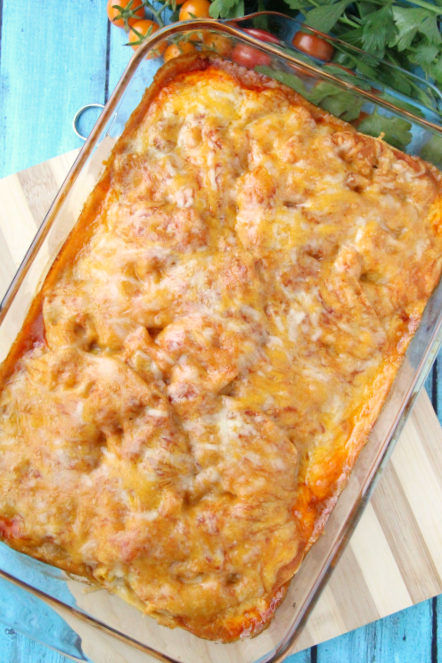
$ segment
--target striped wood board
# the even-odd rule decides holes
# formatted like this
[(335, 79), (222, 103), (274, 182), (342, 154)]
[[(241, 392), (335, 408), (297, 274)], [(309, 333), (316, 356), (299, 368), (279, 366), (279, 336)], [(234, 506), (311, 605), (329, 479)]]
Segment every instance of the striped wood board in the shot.
[[(294, 649), (300, 650), (336, 636), (424, 600), (442, 592), (442, 431), (426, 393), (422, 391), (385, 472), (353, 536)], [(4, 293), (35, 233), (77, 153), (74, 151), (0, 180), (0, 296)], [(120, 643), (107, 646), (108, 636), (95, 632), (90, 638), (90, 628), (84, 624), (80, 628), (84, 651), (95, 661), (121, 662), (138, 660), (139, 654), (131, 653)]]

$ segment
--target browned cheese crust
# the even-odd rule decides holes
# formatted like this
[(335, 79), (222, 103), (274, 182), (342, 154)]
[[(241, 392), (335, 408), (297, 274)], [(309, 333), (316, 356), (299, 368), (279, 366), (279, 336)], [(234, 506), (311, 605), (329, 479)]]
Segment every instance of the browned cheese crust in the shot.
[(99, 583), (170, 627), (180, 626), (201, 637), (226, 641), (257, 634), (268, 625), (306, 551), (318, 537), (379, 412), (441, 271), (441, 178), (436, 168), (399, 152), (323, 112), (286, 87), (218, 59), (196, 56), (163, 68), (119, 139), (105, 172), (50, 273), (2, 370), (0, 410), (0, 536), (13, 548)]

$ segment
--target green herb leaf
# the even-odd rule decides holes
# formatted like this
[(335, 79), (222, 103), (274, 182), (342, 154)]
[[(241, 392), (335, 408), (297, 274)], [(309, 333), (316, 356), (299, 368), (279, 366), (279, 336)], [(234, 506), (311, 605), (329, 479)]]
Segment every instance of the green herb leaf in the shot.
[(358, 129), (361, 132), (374, 137), (380, 137), (382, 133), (386, 142), (403, 151), (407, 145), (411, 142), (412, 138), (410, 131), (412, 124), (398, 117), (387, 117), (376, 112), (364, 120), (359, 124)]
[(439, 84), (442, 85), (442, 55), (437, 58), (437, 59), (434, 63), (427, 65), (423, 66), (424, 70)]
[(377, 70), (373, 67), (366, 63), (363, 59), (359, 59), (356, 64), (356, 68), (359, 73), (364, 76), (373, 81), (376, 81), (378, 77), (377, 74)]
[(363, 2), (358, 2), (357, 9), (358, 7), (359, 14), (361, 18), (364, 18), (370, 14), (377, 11), (378, 7), (376, 3), (361, 1)]
[(308, 26), (322, 32), (327, 33), (331, 31), (352, 0), (341, 0), (333, 4), (329, 4), (319, 7), (317, 7), (308, 12), (305, 23)]
[(209, 13), (212, 18), (226, 18), (230, 17), (230, 12), (235, 9), (240, 2), (240, 0), (214, 0), (211, 4), (209, 9)]
[(442, 136), (434, 135), (422, 148), (420, 153), (420, 157), (432, 163), (442, 169)]
[[(255, 70), (277, 80), (282, 83), (290, 87), (306, 98), (310, 102), (321, 107), (335, 116), (350, 122), (359, 116), (364, 100), (353, 94), (342, 90), (337, 86), (327, 82), (320, 82), (309, 92), (301, 79), (293, 74), (274, 70), (269, 67), (261, 66), (257, 66)], [(347, 72), (340, 72), (344, 74)]]
[[(264, 30), (268, 30), (268, 16), (263, 15), (265, 16), (260, 16), (254, 19), (253, 24), (255, 28), (264, 29)], [(258, 0), (257, 7), (257, 11), (260, 12), (262, 11), (266, 11), (266, 6), (264, 0)]]
[(308, 1), (310, 0), (285, 0), (286, 3), (291, 9), (301, 11), (304, 9), (312, 6), (311, 2)]
[(179, 20), (179, 12), (180, 12), (179, 8), (176, 8), (172, 13), (170, 17), (170, 22), (173, 23), (178, 22)]
[(289, 73), (271, 69), (270, 67), (264, 66), (256, 66), (255, 69), (256, 72), (263, 74), (280, 82), (290, 87), (303, 96), (308, 99), (309, 94), (303, 82), (300, 78), (293, 74), (289, 74)]
[(403, 51), (409, 48), (414, 38), (418, 32), (426, 36), (429, 42), (437, 44), (442, 43), (442, 38), (438, 28), (437, 17), (435, 13), (425, 9), (401, 7), (396, 6), (392, 9), (397, 31), (397, 36), (390, 42), (389, 46), (397, 46), (399, 51)]
[(239, 2), (233, 7), (231, 9), (226, 17), (227, 18), (236, 18), (244, 16), (245, 12), (245, 4), (244, 0), (239, 0)]
[(333, 115), (349, 122), (358, 118), (362, 107), (364, 103), (364, 99), (353, 94), (345, 92), (340, 92), (340, 93), (326, 97), (320, 104), (323, 109), (329, 112)]
[(339, 94), (341, 91), (335, 84), (324, 81), (317, 83), (309, 94), (309, 101), (315, 105), (319, 105), (327, 96)]
[(324, 81), (316, 84), (308, 96), (308, 100), (312, 103), (326, 110), (335, 116), (347, 121), (351, 121), (357, 118), (364, 103), (364, 99), (350, 92), (345, 91), (333, 84)]
[(386, 44), (390, 42), (395, 36), (396, 31), (394, 22), (392, 9), (390, 3), (379, 10), (367, 15), (362, 21), (362, 38), (363, 48), (370, 53), (382, 58), (384, 55)]
[(414, 63), (419, 65), (432, 63), (439, 53), (440, 49), (437, 45), (422, 41), (415, 47), (415, 51), (409, 57), (410, 61)]
[(362, 48), (363, 43), (362, 40), (363, 36), (363, 32), (362, 28), (356, 28), (351, 30), (350, 30), (340, 34), (339, 37), (342, 40), (350, 44), (359, 48)]

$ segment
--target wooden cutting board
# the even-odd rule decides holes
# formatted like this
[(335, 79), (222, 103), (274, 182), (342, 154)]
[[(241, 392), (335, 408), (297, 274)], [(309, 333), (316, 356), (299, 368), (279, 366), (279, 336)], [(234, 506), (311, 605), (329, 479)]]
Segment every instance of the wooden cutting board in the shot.
[[(296, 645), (295, 651), (309, 647), (429, 598), (442, 592), (442, 430), (426, 393), (422, 391), (385, 472), (353, 536)], [(4, 293), (78, 152), (74, 151), (0, 180), (0, 297)], [(90, 638), (88, 647), (82, 632), (84, 650), (94, 661), (94, 647)]]

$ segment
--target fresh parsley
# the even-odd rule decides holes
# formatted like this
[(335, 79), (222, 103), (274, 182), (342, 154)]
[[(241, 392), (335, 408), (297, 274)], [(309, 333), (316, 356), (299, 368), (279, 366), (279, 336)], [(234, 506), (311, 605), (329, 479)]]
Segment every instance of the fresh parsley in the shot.
[(213, 0), (210, 6), (209, 12), (211, 17), (216, 18), (234, 18), (239, 16), (244, 15), (244, 0)]
[(341, 0), (332, 4), (327, 3), (326, 5), (315, 8), (308, 12), (305, 23), (310, 27), (325, 33), (330, 32), (344, 13), (347, 7), (352, 0)]
[(363, 120), (358, 126), (358, 131), (374, 137), (381, 137), (387, 142), (398, 149), (403, 150), (411, 142), (412, 136), (410, 130), (412, 125), (407, 121), (397, 117), (387, 117), (375, 111), (372, 115)]
[(422, 158), (432, 163), (442, 169), (442, 136), (434, 135), (423, 147), (421, 150), (420, 155)]
[[(442, 37), (441, 33), (442, 11), (442, 0), (278, 0), (278, 10), (282, 10), (281, 3), (287, 14), (304, 20), (306, 25), (325, 33), (330, 32), (344, 43), (337, 47), (333, 61), (358, 72), (375, 83), (391, 88), (404, 95), (409, 96), (442, 115), (442, 97), (438, 91), (403, 73), (404, 69), (442, 87)], [(244, 0), (213, 0), (209, 13), (215, 18), (231, 18), (241, 14)], [(345, 52), (346, 44), (362, 49), (365, 53)], [(340, 99), (324, 102), (329, 107), (340, 107)], [(386, 66), (374, 58), (380, 58), (389, 64)], [(263, 9), (263, 0), (259, 0), (258, 8)], [(267, 2), (266, 7), (271, 10), (274, 6)], [(265, 27), (263, 22), (259, 27)]]
[(272, 77), (295, 90), (312, 103), (326, 110), (335, 116), (349, 122), (358, 118), (363, 104), (363, 99), (359, 96), (346, 91), (331, 83), (325, 82), (321, 82), (316, 85), (310, 90), (308, 90), (301, 79), (295, 75), (280, 71), (276, 71), (266, 66), (260, 66), (255, 69), (264, 74)]

